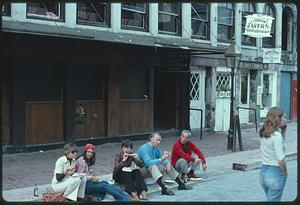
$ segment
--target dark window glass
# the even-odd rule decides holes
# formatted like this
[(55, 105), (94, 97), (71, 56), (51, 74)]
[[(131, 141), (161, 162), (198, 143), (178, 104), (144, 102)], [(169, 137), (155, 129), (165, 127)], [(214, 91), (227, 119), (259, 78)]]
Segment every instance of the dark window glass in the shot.
[(110, 4), (106, 3), (94, 2), (88, 2), (86, 3), (77, 3), (77, 20), (78, 24), (95, 24), (103, 26), (109, 26), (110, 16)]
[[(287, 51), (289, 50), (290, 52), (292, 45), (292, 35), (293, 30), (292, 17), (293, 14), (290, 8), (289, 7), (285, 7), (283, 10), (282, 19), (282, 31), (286, 31), (284, 32), (282, 32), (282, 50)], [(290, 44), (291, 45), (288, 49), (288, 44)]]
[(241, 104), (248, 104), (248, 74), (241, 74)]
[(26, 80), (26, 101), (57, 101), (61, 100), (61, 75), (62, 77), (61, 69), (58, 68), (57, 64), (53, 64), (49, 62), (41, 63), (36, 62), (28, 64), (26, 67), (26, 72), (25, 76)]
[(180, 3), (159, 3), (158, 24), (158, 28), (159, 32), (163, 33), (174, 34), (180, 34), (181, 32), (181, 24), (180, 20), (181, 16), (181, 7)]
[[(270, 33), (271, 37), (264, 37), (262, 41), (263, 41), (263, 47), (275, 47), (275, 21), (274, 19), (272, 22), (271, 32)], [(265, 14), (274, 18), (275, 19), (275, 12), (273, 6), (270, 4), (266, 4), (264, 8), (264, 14)]]
[(256, 40), (256, 39), (247, 35), (243, 34), (244, 32), (245, 34), (246, 17), (244, 16), (251, 15), (256, 12), (255, 11), (254, 7), (252, 3), (243, 3), (242, 12), (242, 44), (244, 45), (248, 45), (255, 46)]
[(103, 82), (104, 78), (103, 77), (104, 73), (102, 69), (101, 69), (99, 65), (90, 63), (77, 63), (72, 66), (69, 71), (70, 75), (70, 80), (72, 85), (73, 91), (72, 91), (75, 95), (76, 96), (76, 100), (102, 100), (103, 98)]
[(148, 99), (149, 97), (149, 69), (147, 68), (125, 68), (121, 70), (120, 87), (120, 99)]
[(122, 3), (122, 11), (121, 16), (122, 28), (131, 29), (148, 30), (148, 19), (147, 4), (145, 3)]
[(218, 40), (227, 42), (231, 40), (234, 35), (234, 8), (232, 3), (219, 3), (218, 6)]
[(64, 5), (60, 3), (55, 3), (44, 2), (40, 3), (27, 3), (27, 18), (39, 18), (51, 20), (62, 20), (63, 7)]
[(191, 16), (192, 30), (192, 35), (195, 37), (199, 37), (203, 39), (209, 39), (209, 5), (204, 3), (192, 3), (191, 9), (191, 13), (192, 17)]
[(3, 5), (2, 6), (2, 15), (5, 16), (10, 16), (11, 14), (11, 4), (7, 3)]

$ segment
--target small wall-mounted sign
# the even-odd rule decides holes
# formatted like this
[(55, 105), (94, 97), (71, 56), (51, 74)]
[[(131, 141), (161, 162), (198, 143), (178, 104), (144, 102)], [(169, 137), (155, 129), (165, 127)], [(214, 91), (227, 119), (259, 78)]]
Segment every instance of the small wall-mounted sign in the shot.
[(281, 63), (281, 49), (279, 48), (264, 48), (262, 49), (263, 57), (263, 63)]
[(189, 72), (190, 70), (190, 53), (181, 52), (175, 53), (175, 52), (173, 53), (162, 53), (160, 57), (160, 72)]

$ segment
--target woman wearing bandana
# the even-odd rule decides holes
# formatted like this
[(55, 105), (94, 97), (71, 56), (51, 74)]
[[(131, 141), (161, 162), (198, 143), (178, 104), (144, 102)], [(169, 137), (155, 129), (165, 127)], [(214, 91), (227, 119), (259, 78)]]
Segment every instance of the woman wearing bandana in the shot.
[(75, 168), (77, 173), (80, 174), (86, 174), (87, 181), (86, 183), (85, 194), (89, 196), (93, 196), (98, 198), (104, 199), (105, 195), (109, 194), (114, 197), (115, 200), (120, 201), (129, 201), (131, 200), (128, 194), (124, 192), (123, 192), (116, 187), (112, 185), (110, 185), (107, 181), (101, 180), (94, 174), (94, 166), (96, 158), (95, 147), (93, 144), (86, 144), (84, 147), (84, 151), (82, 155), (77, 159)]

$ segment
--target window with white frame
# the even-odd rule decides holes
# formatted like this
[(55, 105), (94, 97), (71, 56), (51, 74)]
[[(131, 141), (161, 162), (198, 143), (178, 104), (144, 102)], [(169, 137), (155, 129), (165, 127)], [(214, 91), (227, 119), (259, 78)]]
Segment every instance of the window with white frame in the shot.
[(227, 42), (231, 40), (234, 35), (234, 5), (231, 3), (218, 3), (218, 40), (225, 42)]
[(27, 3), (27, 18), (33, 18), (51, 20), (63, 20), (62, 16), (63, 10), (63, 5), (65, 4), (53, 2), (42, 2), (40, 3)]
[[(263, 47), (275, 47), (275, 20), (273, 20), (272, 22), (271, 31), (270, 33), (271, 37), (264, 37), (262, 41), (263, 41), (262, 44), (263, 42)], [(266, 4), (264, 8), (264, 12), (263, 13), (274, 18), (275, 19), (275, 10), (272, 4)]]
[(106, 3), (96, 2), (79, 2), (81, 3), (77, 3), (77, 24), (90, 24), (104, 26), (109, 26), (110, 16), (110, 4)]
[(181, 34), (181, 24), (180, 20), (181, 16), (181, 4), (179, 3), (159, 3), (158, 18), (158, 31), (161, 33), (173, 34), (177, 34), (177, 35)]
[(255, 8), (253, 4), (254, 3), (243, 3), (242, 6), (242, 44), (245, 45), (255, 46), (256, 42), (256, 39), (254, 38), (244, 34), (245, 33), (246, 17), (248, 15), (253, 15), (251, 14), (255, 13)]
[(209, 4), (205, 3), (192, 3), (191, 6), (191, 15), (192, 33), (193, 37), (204, 39), (209, 39)]
[(273, 74), (267, 73), (263, 73), (262, 80), (262, 86), (263, 90), (262, 95), (262, 107), (264, 108), (268, 108), (273, 106), (272, 103), (272, 98), (274, 94), (273, 89)]
[(10, 16), (11, 14), (11, 4), (7, 3), (3, 5), (2, 6), (2, 16)]
[(121, 24), (123, 29), (134, 29), (147, 31), (148, 29), (148, 11), (147, 4), (145, 3), (122, 3), (121, 6), (122, 10), (121, 11)]

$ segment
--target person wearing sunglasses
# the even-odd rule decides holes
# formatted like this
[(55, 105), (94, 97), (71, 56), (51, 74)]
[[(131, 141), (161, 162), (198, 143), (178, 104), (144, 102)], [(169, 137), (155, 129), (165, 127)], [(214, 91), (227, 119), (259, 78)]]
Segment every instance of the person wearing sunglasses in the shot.
[(64, 154), (62, 157), (58, 158), (55, 164), (54, 175), (52, 181), (52, 188), (54, 192), (59, 193), (63, 193), (63, 195), (67, 201), (80, 201), (84, 198), (84, 194), (86, 182), (85, 178), (77, 177), (73, 177), (72, 175), (74, 174), (75, 170), (75, 161), (77, 154), (77, 146), (73, 143), (66, 143), (63, 149), (64, 150)]
[(130, 196), (113, 185), (109, 184), (107, 181), (103, 180), (102, 181), (99, 177), (95, 176), (94, 167), (96, 159), (95, 146), (92, 144), (86, 144), (84, 147), (84, 151), (82, 155), (77, 158), (75, 168), (75, 172), (80, 175), (86, 174), (86, 182), (85, 195), (100, 198), (102, 201), (107, 193), (112, 196), (117, 201), (131, 201)]

